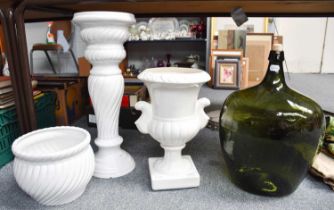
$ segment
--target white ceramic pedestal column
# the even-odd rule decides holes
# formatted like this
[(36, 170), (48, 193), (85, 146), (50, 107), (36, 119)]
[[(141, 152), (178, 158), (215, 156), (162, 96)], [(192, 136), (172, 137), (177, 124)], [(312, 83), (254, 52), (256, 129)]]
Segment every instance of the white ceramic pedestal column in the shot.
[(136, 22), (132, 14), (120, 12), (82, 12), (74, 14), (73, 22), (81, 27), (81, 36), (87, 45), (85, 52), (85, 56), (93, 66), (88, 79), (88, 86), (89, 92), (93, 105), (97, 123), (98, 136), (94, 143), (98, 146), (98, 151), (95, 155), (96, 166), (94, 176), (101, 178), (113, 178), (125, 175), (132, 171), (135, 167), (135, 163), (133, 159), (127, 152), (120, 148), (123, 139), (118, 132), (120, 106), (122, 97), (124, 90), (124, 80), (118, 65), (127, 56), (123, 44), (127, 39), (129, 34), (128, 27)]

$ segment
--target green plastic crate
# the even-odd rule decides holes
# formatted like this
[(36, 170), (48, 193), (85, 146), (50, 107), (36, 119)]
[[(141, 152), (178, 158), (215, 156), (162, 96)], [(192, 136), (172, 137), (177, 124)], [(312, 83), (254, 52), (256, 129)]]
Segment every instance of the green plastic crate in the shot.
[(4, 127), (3, 126), (11, 123), (15, 123), (17, 122), (17, 118), (15, 106), (10, 107), (5, 109), (0, 109), (0, 127)]
[[(17, 120), (16, 110), (15, 106), (9, 108), (0, 110), (0, 168), (7, 163), (13, 159), (13, 155), (11, 150), (11, 146), (13, 142), (20, 134), (19, 126)], [(35, 101), (35, 107), (37, 122), (37, 126), (39, 129), (42, 128), (51, 127), (56, 125), (55, 110), (55, 106), (56, 96), (53, 92), (44, 93), (44, 95), (36, 100)]]
[(4, 136), (1, 136), (0, 141), (0, 168), (9, 162), (13, 159), (13, 155), (11, 150), (11, 146), (13, 142), (19, 135), (19, 130), (12, 132)]
[(44, 96), (36, 100), (35, 104), (35, 108), (37, 121), (37, 128), (41, 129), (42, 128), (51, 127), (56, 125), (55, 109), (56, 107), (56, 94), (53, 92), (46, 92)]

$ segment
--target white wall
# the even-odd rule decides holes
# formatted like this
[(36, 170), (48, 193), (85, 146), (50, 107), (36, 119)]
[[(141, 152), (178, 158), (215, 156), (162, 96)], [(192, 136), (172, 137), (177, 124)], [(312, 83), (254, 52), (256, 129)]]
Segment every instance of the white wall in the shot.
[(334, 73), (334, 18), (329, 18), (328, 22), (326, 40), (325, 44), (326, 43), (325, 47), (323, 60), (322, 71), (324, 73)]
[[(46, 43), (47, 22), (41, 22), (39, 23), (27, 23), (25, 24), (27, 40), (29, 58), (30, 60), (30, 51), (33, 45), (37, 43)], [(51, 68), (43, 51), (35, 51), (33, 55), (34, 73), (53, 73)], [(61, 73), (76, 73), (77, 71), (74, 63), (72, 58), (69, 53), (61, 55), (61, 61), (60, 65)], [(83, 55), (84, 44), (81, 40), (78, 34), (79, 30), (74, 30), (74, 33), (72, 34), (73, 44), (72, 48), (76, 57)], [(49, 53), (53, 61), (55, 68), (57, 68), (57, 62), (56, 57), (54, 53)]]
[[(326, 18), (275, 18), (278, 34), (283, 36), (283, 40), (285, 55), (289, 70), (289, 72), (300, 73), (319, 73), (321, 65), (321, 57), (323, 50), (324, 37)], [(321, 73), (334, 73), (334, 18), (329, 18), (329, 21), (327, 29), (327, 36), (326, 36), (322, 70)], [(217, 18), (217, 30), (226, 29), (237, 28), (232, 19), (227, 17), (223, 18)], [(250, 24), (254, 25), (254, 32), (264, 32), (264, 18), (250, 18), (244, 25)], [(269, 28), (274, 31), (273, 25), (269, 25)]]
[[(236, 29), (238, 28), (231, 17), (217, 17), (217, 30), (230, 29)], [(259, 32), (259, 33), (264, 31), (264, 18), (249, 18), (248, 21), (241, 26), (239, 27), (244, 27), (244, 25), (254, 25), (254, 32)]]
[[(325, 25), (326, 18), (275, 18), (279, 34), (283, 36), (283, 42), (285, 54), (286, 61), (290, 72), (303, 73), (320, 73), (321, 58), (324, 39)], [(334, 35), (329, 39), (334, 40)], [(325, 44), (330, 45), (330, 42)], [(331, 71), (334, 72), (334, 69)]]
[[(26, 31), (27, 43), (29, 59), (30, 59), (30, 51), (33, 45), (33, 44), (40, 43), (45, 43), (46, 40), (47, 22), (42, 22), (40, 23), (31, 23), (25, 24), (26, 26)], [(48, 69), (51, 73), (51, 69), (46, 60), (45, 55), (40, 52), (35, 51), (37, 52), (35, 53), (34, 54), (34, 68), (35, 72), (41, 72), (42, 69), (47, 71), (44, 72), (48, 72)]]

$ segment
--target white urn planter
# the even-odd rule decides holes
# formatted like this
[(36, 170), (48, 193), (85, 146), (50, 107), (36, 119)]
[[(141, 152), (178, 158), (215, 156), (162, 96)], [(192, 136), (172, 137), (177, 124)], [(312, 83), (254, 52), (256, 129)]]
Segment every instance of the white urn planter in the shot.
[(74, 127), (54, 127), (34, 131), (24, 135), (15, 140), (12, 146), (12, 150), (15, 156), (14, 163), (14, 174), (16, 181), (21, 189), (33, 198), (42, 204), (47, 205), (59, 205), (68, 203), (76, 199), (82, 195), (94, 172), (94, 154), (90, 144), (90, 134), (83, 129)]
[(120, 148), (123, 138), (118, 134), (119, 124), (119, 117), (121, 101), (124, 91), (124, 80), (118, 65), (126, 56), (123, 44), (128, 38), (129, 34), (128, 27), (135, 23), (135, 18), (132, 14), (120, 12), (80, 12), (74, 14), (73, 22), (81, 28), (81, 36), (83, 40), (87, 45), (85, 52), (85, 56), (93, 66), (88, 79), (88, 87), (94, 110), (96, 116), (98, 136), (94, 143), (98, 146), (98, 151), (95, 155), (96, 165), (94, 176), (101, 178), (113, 178), (122, 176), (132, 171), (135, 167), (135, 163), (133, 159), (127, 152)]
[(209, 118), (204, 112), (204, 108), (210, 104), (210, 101), (206, 98), (197, 99), (201, 85), (210, 80), (210, 76), (204, 71), (195, 69), (168, 67), (163, 68), (152, 68), (144, 71), (137, 77), (144, 82), (148, 89), (151, 99), (151, 104), (141, 101), (136, 103), (135, 108), (142, 111), (142, 115), (135, 123), (140, 132), (150, 135), (159, 142), (165, 153), (163, 158), (149, 158), (149, 166), (152, 188), (154, 190), (173, 189), (195, 187), (199, 186), (200, 182), (200, 176), (190, 156), (188, 155), (182, 156), (181, 152), (187, 142), (191, 140), (198, 132), (201, 129), (206, 126)]

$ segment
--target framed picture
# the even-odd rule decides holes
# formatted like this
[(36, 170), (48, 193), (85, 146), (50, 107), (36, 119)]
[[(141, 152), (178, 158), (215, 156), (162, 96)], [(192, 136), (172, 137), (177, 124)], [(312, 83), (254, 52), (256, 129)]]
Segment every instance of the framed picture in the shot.
[(239, 60), (229, 60), (217, 59), (216, 62), (215, 68), (216, 72), (215, 87), (217, 88), (234, 89), (238, 89), (239, 87)]
[(243, 50), (245, 54), (246, 41), (246, 37), (247, 31), (238, 29), (239, 30), (220, 30), (218, 33), (218, 49), (223, 49), (227, 50), (236, 49)]
[(214, 80), (215, 82), (216, 73), (215, 75), (216, 69), (216, 60), (219, 59), (225, 59), (241, 60), (241, 59), (243, 56), (243, 51), (241, 50), (226, 50), (216, 49), (211, 51), (210, 60), (209, 73), (212, 79), (209, 82), (209, 86), (214, 87), (215, 85)]
[(261, 82), (265, 76), (268, 65), (268, 57), (273, 44), (274, 39), (274, 35), (271, 33), (249, 33), (247, 34), (246, 43), (246, 50), (245, 57), (249, 57), (249, 63), (248, 82), (250, 86), (253, 86)]

